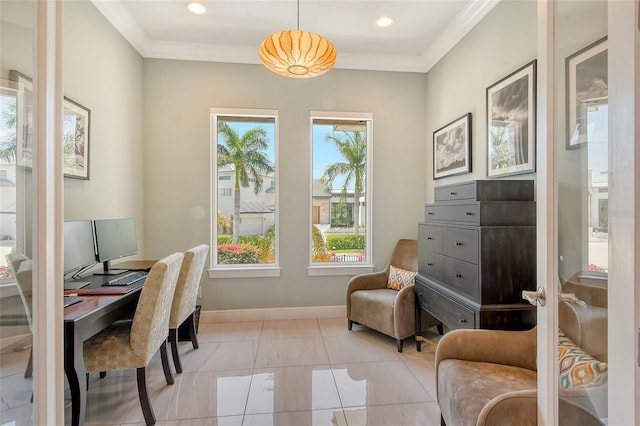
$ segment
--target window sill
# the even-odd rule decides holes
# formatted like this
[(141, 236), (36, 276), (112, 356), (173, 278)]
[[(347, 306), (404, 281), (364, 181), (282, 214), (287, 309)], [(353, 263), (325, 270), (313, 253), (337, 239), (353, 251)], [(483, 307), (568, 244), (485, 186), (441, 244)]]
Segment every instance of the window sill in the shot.
[(308, 276), (351, 276), (360, 274), (373, 272), (375, 267), (374, 265), (351, 265), (337, 266), (333, 265), (329, 266), (319, 265), (315, 265), (307, 267)]
[(277, 266), (271, 266), (269, 267), (262, 267), (244, 268), (240, 267), (226, 268), (218, 268), (208, 269), (208, 274), (209, 278), (254, 278), (275, 277), (279, 277), (280, 275), (281, 268)]

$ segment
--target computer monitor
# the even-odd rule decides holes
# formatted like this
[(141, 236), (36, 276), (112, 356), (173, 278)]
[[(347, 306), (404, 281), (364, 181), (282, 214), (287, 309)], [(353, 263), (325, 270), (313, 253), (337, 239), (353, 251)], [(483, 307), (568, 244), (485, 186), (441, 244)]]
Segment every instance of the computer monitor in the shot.
[(86, 268), (96, 264), (93, 224), (91, 220), (81, 220), (77, 221), (66, 221), (63, 226), (64, 238), (64, 274), (77, 274)]
[(120, 219), (111, 219), (95, 220), (94, 223), (96, 244), (97, 260), (103, 263), (103, 271), (96, 273), (104, 275), (119, 274), (125, 270), (111, 269), (111, 261), (117, 259), (128, 256), (137, 254), (138, 250), (135, 223), (134, 218), (124, 218)]

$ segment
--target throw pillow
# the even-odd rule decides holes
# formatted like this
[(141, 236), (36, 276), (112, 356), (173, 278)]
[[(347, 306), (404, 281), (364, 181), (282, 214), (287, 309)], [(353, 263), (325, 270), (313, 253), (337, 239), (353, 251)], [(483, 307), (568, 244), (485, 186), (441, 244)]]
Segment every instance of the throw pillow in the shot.
[(558, 341), (558, 348), (560, 372), (560, 387), (565, 389), (596, 386), (602, 384), (606, 381), (607, 373), (607, 363), (599, 361), (586, 353), (567, 337), (563, 332), (559, 330)]
[(415, 282), (415, 277), (417, 274), (417, 272), (410, 271), (395, 267), (391, 264), (387, 286), (389, 289), (399, 290), (409, 285), (413, 285)]

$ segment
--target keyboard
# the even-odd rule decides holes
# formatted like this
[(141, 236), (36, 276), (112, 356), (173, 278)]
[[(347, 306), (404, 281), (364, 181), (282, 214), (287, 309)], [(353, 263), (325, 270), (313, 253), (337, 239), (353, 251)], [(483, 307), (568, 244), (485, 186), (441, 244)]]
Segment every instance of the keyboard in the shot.
[(79, 281), (67, 280), (69, 281), (64, 281), (64, 290), (73, 290), (80, 289), (87, 286), (91, 284), (91, 282), (89, 281)]
[(138, 282), (146, 278), (148, 273), (144, 272), (131, 272), (122, 276), (108, 281), (102, 284), (102, 286), (129, 286)]
[(63, 306), (66, 307), (76, 303), (78, 303), (84, 300), (84, 297), (76, 296), (65, 296), (64, 299)]

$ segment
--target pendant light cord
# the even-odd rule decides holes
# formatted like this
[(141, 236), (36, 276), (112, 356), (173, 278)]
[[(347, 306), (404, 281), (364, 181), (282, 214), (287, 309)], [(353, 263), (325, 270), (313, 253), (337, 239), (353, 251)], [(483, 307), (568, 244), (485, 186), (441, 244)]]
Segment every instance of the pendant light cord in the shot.
[(299, 32), (300, 28), (300, 0), (298, 0), (297, 3), (297, 29)]

